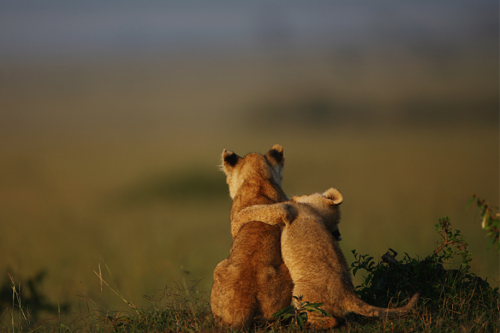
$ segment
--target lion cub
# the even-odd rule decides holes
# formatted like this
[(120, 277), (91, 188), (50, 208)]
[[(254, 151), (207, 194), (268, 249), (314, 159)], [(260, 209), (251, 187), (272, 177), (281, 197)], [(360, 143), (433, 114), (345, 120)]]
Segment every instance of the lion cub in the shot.
[(309, 319), (312, 325), (318, 328), (330, 328), (338, 326), (343, 320), (346, 313), (353, 312), (366, 316), (381, 316), (391, 314), (401, 314), (410, 310), (417, 302), (419, 295), (415, 294), (406, 306), (398, 308), (388, 309), (372, 306), (362, 301), (355, 293), (345, 258), (334, 235), (340, 218), (339, 206), (344, 199), (338, 190), (332, 188), (321, 194), (316, 194), (293, 197), (291, 202), (271, 205), (260, 205), (247, 208), (241, 211), (233, 220), (233, 228), (235, 233), (249, 221), (260, 221), (273, 225), (278, 224), (283, 227), (281, 245), (284, 261), (290, 271), (294, 283), (293, 296), (303, 296), (303, 301), (308, 301), (314, 303), (323, 303), (322, 308), (333, 317), (322, 316), (315, 313), (308, 313)]
[[(279, 226), (273, 226), (260, 222), (253, 222), (247, 219), (248, 223), (237, 232), (232, 229), (233, 242), (229, 258), (222, 261), (217, 265), (214, 271), (214, 282), (211, 294), (211, 304), (212, 312), (217, 323), (236, 329), (250, 326), (252, 320), (261, 321), (271, 320), (275, 312), (291, 304), (293, 284), (288, 270), (282, 260), (280, 242), (281, 230)], [(287, 197), (281, 188), (282, 172), (284, 164), (283, 148), (279, 145), (275, 145), (264, 155), (253, 153), (249, 154), (242, 158), (232, 152), (224, 150), (222, 156), (223, 163), (222, 167), (227, 177), (230, 195), (233, 200), (231, 211), (231, 219), (246, 207), (257, 205), (266, 205), (286, 201)]]

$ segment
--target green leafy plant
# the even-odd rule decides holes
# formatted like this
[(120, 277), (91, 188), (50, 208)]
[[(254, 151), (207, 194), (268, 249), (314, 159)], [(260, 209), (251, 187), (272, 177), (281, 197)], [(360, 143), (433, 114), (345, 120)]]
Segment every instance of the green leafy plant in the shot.
[[(396, 260), (397, 252), (391, 249), (382, 257), (382, 262), (376, 264), (371, 256), (358, 254), (355, 250), (351, 250), (356, 260), (350, 265), (354, 276), (361, 268), (367, 272), (363, 283), (356, 287), (357, 293), (364, 299), (370, 302), (374, 302), (381, 306), (385, 306), (388, 302), (411, 296), (414, 292), (418, 291), (432, 299), (438, 299), (443, 285), (453, 285), (459, 282), (456, 278), (461, 277), (460, 281), (481, 279), (470, 273), (471, 254), (468, 250), (468, 246), (463, 235), (457, 230), (453, 229), (448, 217), (439, 220), (435, 227), (441, 238), (437, 243), (437, 248), (432, 254), (424, 258), (417, 257), (413, 258), (406, 254), (401, 261)], [(453, 259), (457, 256), (461, 257), (461, 266), (457, 269), (450, 269), (453, 265)], [(449, 269), (445, 269), (447, 265)]]
[[(484, 280), (470, 272), (471, 255), (464, 237), (459, 230), (454, 230), (448, 218), (442, 218), (436, 226), (436, 230), (441, 238), (437, 243), (436, 250), (424, 258), (417, 257), (413, 258), (406, 253), (402, 260), (396, 260), (397, 252), (391, 249), (383, 256), (381, 262), (375, 263), (372, 256), (358, 254), (354, 249), (352, 252), (356, 260), (350, 265), (354, 275), (361, 269), (367, 272), (362, 284), (356, 287), (357, 294), (366, 302), (381, 307), (402, 305), (405, 300), (417, 291), (421, 293), (420, 310), (438, 318), (443, 318), (450, 321), (460, 313), (462, 321), (478, 322), (477, 316), (480, 312), (483, 323), (481, 331), (488, 332), (498, 330), (497, 311), (499, 304), (498, 288), (493, 288)], [(458, 256), (462, 259), (459, 268), (453, 268), (453, 259)]]
[(324, 304), (320, 303), (312, 303), (305, 301), (304, 303), (302, 300), (302, 296), (297, 297), (293, 296), (295, 300), (295, 305), (291, 305), (273, 314), (273, 317), (278, 318), (282, 322), (291, 322), (292, 330), (296, 327), (303, 331), (308, 318), (308, 312), (314, 312), (320, 314), (324, 316), (331, 317), (327, 312), (319, 308)]
[(500, 236), (500, 214), (498, 211), (498, 207), (492, 208), (489, 203), (484, 200), (480, 198), (474, 193), (472, 197), (467, 204), (467, 209), (472, 202), (476, 201), (478, 208), (478, 212), (480, 215), (482, 220), (481, 227), (486, 231), (489, 238), (488, 249), (490, 249), (492, 245), (496, 244), (497, 251), (500, 251), (500, 244), (499, 240)]
[(465, 238), (460, 232), (460, 230), (454, 230), (451, 225), (449, 218), (445, 217), (446, 218), (439, 219), (439, 223), (435, 225), (436, 230), (441, 237), (437, 244), (437, 248), (432, 255), (432, 260), (441, 264), (447, 261), (451, 262), (455, 256), (461, 256), (462, 259), (461, 268), (467, 271), (470, 267), (470, 262), (472, 261), (471, 254), (468, 250), (468, 245), (465, 240)]

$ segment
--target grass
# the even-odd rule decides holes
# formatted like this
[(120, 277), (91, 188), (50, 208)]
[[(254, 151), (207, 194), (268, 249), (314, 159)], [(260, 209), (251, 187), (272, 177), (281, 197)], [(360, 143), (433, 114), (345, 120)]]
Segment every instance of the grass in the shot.
[[(448, 219), (442, 219), (437, 227), (442, 239), (434, 253), (424, 259), (405, 257), (402, 261), (387, 260), (374, 264), (373, 258), (366, 255), (355, 255), (356, 259), (352, 266), (355, 270), (364, 269), (368, 274), (364, 283), (356, 288), (361, 298), (373, 305), (395, 307), (404, 305), (411, 295), (406, 289), (419, 289), (421, 297), (415, 309), (406, 315), (386, 318), (368, 318), (353, 314), (347, 315), (345, 324), (338, 328), (339, 332), (493, 332), (500, 330), (500, 296), (497, 288), (493, 288), (485, 281), (470, 272), (470, 256), (463, 236), (451, 227)], [(211, 314), (208, 293), (199, 291), (197, 281), (187, 282), (185, 277), (180, 285), (176, 284), (172, 287), (166, 287), (154, 297), (143, 296), (150, 302), (148, 306), (138, 307), (131, 301), (125, 298), (114, 283), (110, 282), (113, 278), (107, 263), (102, 257), (95, 272), (101, 288), (109, 290), (128, 307), (129, 311), (100, 309), (88, 295), (81, 296), (85, 306), (71, 322), (61, 321), (61, 306), (50, 319), (38, 320), (23, 302), (22, 288), (11, 275), (12, 305), (7, 308), (10, 318), (10, 325), (4, 325), (3, 331), (72, 332), (82, 331), (93, 332), (197, 332), (212, 331), (229, 332), (229, 329), (217, 327)], [(282, 311), (278, 321), (251, 327), (250, 332), (279, 332), (316, 331), (307, 326), (307, 311), (318, 311), (322, 304), (304, 304), (294, 315), (289, 308)], [(465, 259), (459, 269), (444, 269), (443, 264), (454, 256), (461, 256)], [(391, 258), (396, 259), (393, 251)]]

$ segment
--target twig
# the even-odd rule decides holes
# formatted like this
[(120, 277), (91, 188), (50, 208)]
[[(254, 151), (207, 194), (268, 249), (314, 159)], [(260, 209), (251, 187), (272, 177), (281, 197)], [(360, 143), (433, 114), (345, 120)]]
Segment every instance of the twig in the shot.
[(103, 283), (109, 288), (119, 297), (130, 307), (134, 309), (139, 316), (141, 316), (141, 314), (133, 302), (127, 300), (118, 292), (111, 287), (102, 277), (102, 275), (101, 275), (94, 270), (92, 271), (99, 277), (101, 284)]

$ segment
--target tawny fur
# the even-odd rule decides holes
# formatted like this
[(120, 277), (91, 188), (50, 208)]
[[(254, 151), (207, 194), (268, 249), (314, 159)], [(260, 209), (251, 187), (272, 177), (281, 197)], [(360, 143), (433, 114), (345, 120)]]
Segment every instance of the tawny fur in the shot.
[(362, 301), (355, 293), (351, 278), (345, 258), (339, 246), (338, 241), (331, 234), (336, 230), (340, 217), (339, 205), (344, 199), (337, 189), (332, 188), (322, 194), (315, 194), (292, 198), (291, 202), (269, 205), (262, 205), (250, 207), (241, 211), (233, 220), (233, 229), (237, 232), (241, 227), (243, 231), (248, 221), (261, 221), (273, 225), (280, 224), (283, 229), (281, 243), (283, 258), (290, 272), (294, 284), (293, 296), (303, 296), (302, 301), (308, 301), (312, 303), (323, 303), (322, 309), (329, 313), (331, 317), (322, 316), (315, 313), (308, 313), (308, 321), (317, 328), (330, 328), (338, 326), (344, 319), (346, 313), (353, 312), (366, 316), (381, 316), (406, 313), (416, 305), (419, 295), (415, 294), (407, 305), (403, 307), (389, 309), (372, 306)]
[[(253, 321), (267, 321), (272, 319), (272, 315), (279, 310), (291, 304), (293, 284), (288, 270), (282, 260), (280, 242), (281, 230), (279, 226), (273, 226), (260, 222), (248, 222), (237, 234), (232, 228), (233, 243), (231, 249), (229, 258), (224, 260), (217, 265), (214, 272), (214, 282), (211, 294), (211, 307), (215, 320), (221, 325), (228, 326), (235, 329), (249, 327)], [(283, 148), (279, 145), (274, 145), (267, 154), (250, 153), (243, 158), (225, 149), (222, 156), (223, 163), (222, 168), (226, 175), (230, 193), (233, 200), (231, 211), (231, 219), (243, 209), (250, 206), (271, 204), (286, 201), (286, 196), (281, 187), (282, 170), (284, 165)]]

